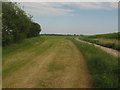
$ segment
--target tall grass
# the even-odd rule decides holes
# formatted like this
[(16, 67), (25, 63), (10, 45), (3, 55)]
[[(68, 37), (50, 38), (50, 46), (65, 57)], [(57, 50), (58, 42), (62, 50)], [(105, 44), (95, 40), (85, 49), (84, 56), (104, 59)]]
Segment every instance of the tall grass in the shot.
[(116, 32), (118, 33), (113, 33), (103, 34), (91, 35), (90, 35), (86, 37), (93, 38), (101, 38), (114, 39), (120, 39), (120, 32)]
[(118, 50), (120, 51), (120, 45), (119, 44), (111, 43), (104, 43), (97, 40), (94, 40), (90, 38), (86, 37), (80, 37), (80, 39), (86, 41), (100, 45), (106, 47)]
[(92, 81), (93, 87), (98, 88), (117, 88), (118, 86), (118, 78), (119, 80), (118, 75), (118, 58), (116, 57), (114, 57), (103, 51), (99, 48), (96, 47), (92, 45), (87, 44), (77, 41), (73, 39), (71, 39), (71, 40), (83, 54), (86, 59), (87, 64), (91, 75), (92, 77)]

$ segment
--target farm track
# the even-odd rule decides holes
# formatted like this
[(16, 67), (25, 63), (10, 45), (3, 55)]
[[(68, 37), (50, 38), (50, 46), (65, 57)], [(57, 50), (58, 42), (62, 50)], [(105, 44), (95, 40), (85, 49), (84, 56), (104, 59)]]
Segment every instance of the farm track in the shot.
[(78, 39), (80, 38), (75, 38), (75, 40), (85, 43), (93, 45), (100, 48), (106, 52), (116, 57), (120, 57), (120, 52), (116, 50), (109, 48), (105, 47), (95, 44), (82, 40)]
[[(65, 38), (61, 37), (55, 37), (50, 39), (49, 39), (42, 43), (42, 44), (37, 43), (36, 45), (37, 46), (30, 49), (31, 50), (26, 50), (22, 52), (15, 53), (14, 55), (3, 57), (4, 62), (3, 69), (3, 74), (5, 70), (7, 75), (4, 77), (3, 78), (3, 88), (91, 88), (91, 77), (88, 70), (86, 63), (86, 61), (79, 50), (77, 48), (71, 41)], [(22, 62), (26, 62), (22, 64), (16, 69), (13, 69), (16, 67), (11, 67), (12, 63), (22, 63)], [(7, 72), (8, 69), (9, 71), (9, 68), (14, 70), (11, 72)]]

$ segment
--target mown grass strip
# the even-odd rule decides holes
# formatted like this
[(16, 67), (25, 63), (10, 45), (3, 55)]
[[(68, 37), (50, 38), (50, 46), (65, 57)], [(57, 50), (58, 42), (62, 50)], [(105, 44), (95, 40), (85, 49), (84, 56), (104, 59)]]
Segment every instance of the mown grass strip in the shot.
[(59, 65), (61, 64), (57, 63), (57, 61), (52, 61), (48, 66), (48, 68), (47, 68), (49, 72), (53, 72), (61, 70), (64, 70), (65, 68), (65, 66), (63, 65)]
[[(49, 48), (53, 46), (53, 43), (51, 42), (49, 42), (44, 45), (40, 44), (42, 45), (38, 45), (34, 48), (33, 52), (35, 53), (27, 58), (21, 57), (21, 60), (18, 60), (14, 62), (9, 64), (10, 65), (5, 65), (2, 67), (5, 67), (5, 69), (3, 69), (3, 78), (7, 77), (9, 75), (14, 72), (18, 70), (25, 65), (31, 61), (36, 57), (41, 55), (42, 53), (46, 52)], [(13, 52), (6, 53), (7, 55), (5, 56), (9, 55), (7, 56), (11, 55), (11, 53), (13, 54), (14, 50)], [(35, 45), (31, 44), (27, 44), (33, 47)], [(12, 49), (10, 47), (5, 50), (9, 51), (9, 49)], [(19, 46), (18, 44), (17, 47), (23, 48), (25, 48), (20, 46), (22, 45)], [(30, 40), (32, 44), (33, 41), (34, 40)], [(35, 38), (38, 39), (39, 39), (39, 37)], [(20, 51), (16, 51), (16, 53), (18, 52)], [(3, 59), (5, 57), (4, 55)], [(34, 42), (36, 42), (35, 40)], [(38, 42), (40, 42), (39, 40)]]
[(95, 47), (95, 46), (80, 42), (73, 39), (71, 39), (71, 40), (83, 54), (86, 59), (88, 67), (90, 71), (90, 73), (92, 76), (92, 81), (93, 87), (98, 88), (117, 88), (119, 86), (118, 83), (118, 67), (119, 69), (118, 64), (118, 58), (116, 57), (114, 57), (103, 51), (99, 48)]
[(35, 47), (35, 44), (33, 44), (37, 42), (41, 43), (45, 41), (46, 39), (46, 38), (39, 36), (40, 37), (36, 37), (23, 40), (21, 43), (16, 43), (12, 44), (9, 46), (7, 46), (2, 48), (3, 50), (2, 55), (3, 53), (3, 57), (6, 56), (14, 54), (15, 53), (17, 52), (21, 53), (19, 52), (24, 52), (24, 51), (29, 49)]

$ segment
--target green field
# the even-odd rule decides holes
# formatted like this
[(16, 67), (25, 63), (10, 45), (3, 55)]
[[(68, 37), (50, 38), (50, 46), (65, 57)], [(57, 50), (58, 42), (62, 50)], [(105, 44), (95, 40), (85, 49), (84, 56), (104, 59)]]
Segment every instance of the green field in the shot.
[(42, 35), (44, 36), (41, 36), (24, 40), (22, 43), (14, 44), (10, 44), (12, 45), (3, 48), (3, 88), (21, 88), (19, 87), (28, 88), (78, 88), (108, 88), (117, 88), (118, 86), (118, 58), (112, 56), (98, 48), (92, 45), (90, 45), (77, 41), (74, 38), (77, 36), (48, 36)]
[(111, 48), (117, 50), (119, 50), (120, 52), (120, 39), (119, 41), (120, 37), (120, 32), (116, 33), (114, 33), (104, 34), (92, 35), (88, 35), (80, 37), (80, 39), (93, 43), (106, 47)]
[(93, 38), (101, 38), (114, 39), (120, 39), (120, 32), (116, 32), (118, 33), (114, 33), (102, 34), (93, 35), (89, 35), (86, 37)]

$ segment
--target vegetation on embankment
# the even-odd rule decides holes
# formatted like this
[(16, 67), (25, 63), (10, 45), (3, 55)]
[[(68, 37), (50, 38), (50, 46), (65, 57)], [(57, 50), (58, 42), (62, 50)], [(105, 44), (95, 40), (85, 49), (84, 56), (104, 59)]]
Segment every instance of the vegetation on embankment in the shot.
[(118, 64), (118, 58), (116, 57), (114, 57), (105, 52), (98, 48), (93, 45), (86, 44), (75, 40), (73, 39), (71, 39), (72, 41), (78, 48), (83, 54), (86, 59), (88, 67), (92, 76), (93, 87), (98, 88), (117, 88), (118, 86), (118, 67), (119, 69)]
[(99, 45), (110, 48), (117, 50), (119, 50), (120, 52), (120, 44), (112, 43), (105, 43), (98, 40), (95, 40), (90, 38), (84, 37), (80, 37), (79, 39), (93, 43), (97, 44), (98, 45)]
[(86, 36), (89, 38), (101, 38), (114, 39), (120, 39), (120, 32), (116, 32), (118, 33), (114, 33), (102, 34), (92, 35)]
[(40, 31), (41, 31), (41, 28), (39, 24), (35, 22), (32, 21), (32, 16), (27, 14), (24, 10), (21, 9), (20, 5), (17, 4), (19, 3), (9, 2), (3, 2), (2, 5), (2, 44), (3, 46), (7, 46), (11, 44), (12, 43), (17, 43), (22, 41), (23, 39), (33, 37), (38, 36)]
[[(116, 50), (120, 50), (120, 45), (118, 40), (120, 37), (120, 33), (113, 33), (109, 34), (105, 34), (95, 35), (83, 36), (79, 38), (82, 40), (83, 40), (93, 43), (106, 47), (111, 48)], [(110, 41), (111, 38), (111, 41), (112, 42), (105, 42), (104, 39), (107, 40), (108, 39)], [(117, 43), (113, 42), (112, 41), (115, 40), (117, 41)], [(103, 41), (99, 40), (100, 38), (103, 39)]]

